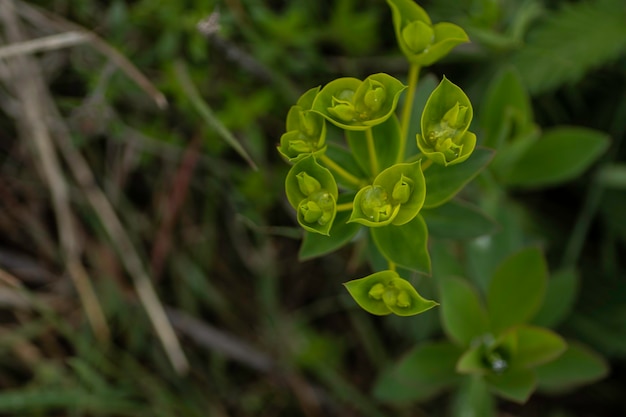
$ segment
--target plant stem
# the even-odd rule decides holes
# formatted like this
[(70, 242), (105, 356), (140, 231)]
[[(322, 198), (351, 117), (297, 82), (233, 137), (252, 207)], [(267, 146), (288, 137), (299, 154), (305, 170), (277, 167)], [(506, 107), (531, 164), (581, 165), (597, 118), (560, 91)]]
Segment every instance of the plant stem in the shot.
[(377, 157), (376, 152), (372, 128), (370, 128), (365, 131), (370, 162), (371, 173), (374, 178), (379, 172), (379, 166)]
[(426, 159), (421, 165), (422, 172), (426, 171), (432, 164), (432, 160), (430, 159)]
[(408, 89), (403, 108), (401, 122), (401, 139), (397, 162), (403, 162), (405, 154), (406, 144), (411, 117), (414, 99), (420, 71), (420, 66), (415, 64), (411, 64), (408, 75)]
[(393, 262), (388, 260), (388, 266), (389, 270), (394, 271), (396, 271), (396, 264)]
[(364, 181), (350, 173), (344, 169), (327, 156), (324, 154), (319, 156), (319, 160), (331, 170), (348, 182), (358, 188), (360, 188), (364, 183)]
[(348, 211), (353, 209), (353, 202), (347, 202), (349, 203), (345, 203), (336, 205), (336, 210), (339, 211)]

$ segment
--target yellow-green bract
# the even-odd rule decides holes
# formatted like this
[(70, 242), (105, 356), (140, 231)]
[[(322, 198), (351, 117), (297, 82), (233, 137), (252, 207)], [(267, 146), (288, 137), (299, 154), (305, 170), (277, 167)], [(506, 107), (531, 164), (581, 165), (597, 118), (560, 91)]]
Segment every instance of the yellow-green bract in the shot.
[(372, 74), (363, 81), (356, 78), (348, 77), (340, 78), (332, 81), (322, 88), (313, 102), (312, 109), (340, 128), (347, 130), (366, 130), (385, 121), (394, 113), (401, 93), (406, 87), (400, 81), (385, 73)]
[(400, 316), (409, 316), (418, 314), (430, 309), (438, 305), (435, 301), (424, 299), (409, 282), (402, 278), (395, 271), (387, 270), (372, 274), (366, 277), (344, 283), (344, 285), (356, 302), (365, 310), (372, 314), (379, 315), (387, 315), (393, 313)]
[(421, 159), (413, 163), (396, 164), (382, 171), (374, 180), (372, 184), (361, 189), (355, 197), (353, 211), (349, 221), (372, 227), (378, 227), (390, 224), (402, 225), (413, 219), (422, 208), (426, 194), (425, 181), (421, 166)]
[(462, 28), (452, 23), (442, 22), (433, 25), (427, 13), (412, 0), (387, 0), (392, 12), (393, 24), (399, 46), (408, 61), (415, 65), (424, 66), (430, 65), (444, 57), (456, 46), (463, 43), (469, 42), (469, 38)]
[(429, 97), (421, 117), (421, 128), (422, 134), (417, 135), (417, 144), (421, 152), (428, 158), (439, 164), (447, 166), (465, 161), (472, 153), (476, 144), (476, 135), (468, 131), (473, 115), (472, 105), (469, 99), (462, 89), (454, 84), (444, 77), (442, 81)]
[(298, 222), (304, 229), (313, 232), (328, 235), (336, 214), (336, 203), (338, 196), (338, 189), (333, 175), (325, 168), (318, 164), (313, 156), (309, 155), (301, 159), (292, 167), (287, 175), (285, 183), (286, 194), (289, 202), (297, 211)]
[(309, 154), (318, 155), (324, 153), (326, 149), (325, 141), (326, 131), (325, 119), (320, 115), (311, 111), (313, 102), (321, 87), (317, 87), (309, 90), (302, 95), (295, 105), (291, 107), (288, 113), (286, 121), (286, 132), (281, 137), (280, 144), (277, 148), (281, 155), (290, 162), (295, 163)]

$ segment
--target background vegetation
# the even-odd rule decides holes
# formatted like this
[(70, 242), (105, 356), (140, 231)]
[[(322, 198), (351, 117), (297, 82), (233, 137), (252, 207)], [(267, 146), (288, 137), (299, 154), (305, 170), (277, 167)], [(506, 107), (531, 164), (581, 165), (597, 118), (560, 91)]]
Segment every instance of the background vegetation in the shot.
[[(383, 71), (402, 79), (408, 67), (397, 49), (387, 4), (378, 0), (204, 1), (2, 0), (0, 6), (0, 412), (8, 416), (359, 416), (364, 415), (441, 416), (449, 411), (447, 394), (425, 404), (391, 405), (370, 394), (382, 369), (417, 343), (442, 336), (435, 310), (413, 319), (372, 317), (355, 306), (340, 283), (369, 273), (365, 248), (354, 246), (323, 258), (302, 261), (297, 257), (301, 232), (283, 194), (283, 179), (288, 168), (276, 151), (287, 111), (302, 92), (340, 76), (360, 77)], [(623, 142), (626, 128), (626, 8), (622, 0), (557, 1), (440, 0), (420, 3), (435, 21), (449, 20), (465, 27), (473, 42), (456, 49), (445, 61), (431, 69), (431, 82), (445, 75), (468, 92), (479, 118), (488, 84), (504, 68), (515, 68), (531, 95), (535, 122), (541, 130), (566, 124), (597, 129), (611, 137), (611, 147), (594, 167), (567, 184), (536, 189), (510, 187), (506, 219), (497, 219), (510, 234), (499, 238), (540, 243), (552, 268), (575, 266), (578, 278), (575, 304), (566, 307), (557, 331), (594, 349), (610, 364), (610, 374), (594, 384), (562, 393), (537, 393), (525, 406), (501, 402), (501, 416), (623, 416), (626, 363), (626, 169)], [(469, 263), (481, 253), (464, 252)]]

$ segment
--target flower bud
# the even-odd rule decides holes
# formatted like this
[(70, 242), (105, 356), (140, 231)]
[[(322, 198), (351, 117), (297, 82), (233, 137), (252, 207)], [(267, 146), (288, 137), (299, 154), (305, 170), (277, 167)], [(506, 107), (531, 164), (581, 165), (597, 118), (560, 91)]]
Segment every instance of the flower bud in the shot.
[(319, 181), (309, 175), (305, 172), (299, 172), (296, 176), (300, 190), (306, 197), (320, 190), (321, 188)]
[(384, 188), (380, 186), (373, 186), (366, 190), (362, 198), (360, 205), (362, 211), (371, 221), (378, 222), (383, 221), (388, 219), (392, 212), (391, 204), (388, 201), (388, 195)]
[(392, 194), (392, 199), (400, 204), (404, 204), (408, 201), (411, 194), (412, 188), (412, 180), (406, 176), (402, 175), (400, 180), (395, 184)]
[(434, 31), (431, 25), (418, 20), (410, 23), (402, 29), (401, 34), (402, 34), (402, 38), (410, 51), (417, 54), (425, 50), (434, 42), (435, 38)]
[(305, 222), (309, 223), (313, 223), (318, 221), (323, 215), (323, 210), (313, 201), (305, 201), (300, 207), (303, 217)]

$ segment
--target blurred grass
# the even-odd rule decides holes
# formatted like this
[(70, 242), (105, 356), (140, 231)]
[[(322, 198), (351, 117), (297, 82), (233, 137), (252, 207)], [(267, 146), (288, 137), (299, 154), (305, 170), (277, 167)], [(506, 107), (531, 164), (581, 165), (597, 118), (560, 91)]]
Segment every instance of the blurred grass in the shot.
[[(47, 112), (42, 121), (51, 136), (49, 155), (64, 156), (60, 132), (69, 133), (73, 151), (85, 160), (94, 182), (81, 182), (69, 160), (59, 162), (60, 179), (66, 186), (76, 247), (111, 334), (98, 338), (69, 274), (66, 251), (61, 244), (69, 230), (59, 228), (48, 179), (21, 118), (25, 104), (12, 88), (18, 75), (6, 72), (10, 57), (0, 61), (1, 91), (0, 264), (0, 416), (350, 416), (373, 415), (420, 416), (445, 414), (442, 402), (398, 410), (376, 403), (369, 392), (386, 359), (399, 356), (417, 341), (440, 336), (432, 317), (413, 321), (371, 318), (348, 302), (340, 283), (365, 271), (363, 247), (349, 248), (321, 259), (297, 262), (299, 231), (283, 197), (283, 178), (288, 168), (275, 152), (287, 111), (301, 92), (341, 75), (360, 77), (381, 70), (403, 79), (407, 67), (395, 47), (386, 3), (372, 0), (265, 2), (230, 0), (218, 3), (201, 1), (13, 1), (23, 33), (29, 40), (77, 29), (69, 21), (97, 34), (107, 47), (90, 44), (41, 51), (32, 56), (46, 84), (40, 103)], [(612, 278), (624, 275), (623, 197), (612, 192), (604, 195), (582, 235), (581, 254), (588, 290), (564, 329), (611, 356), (622, 370), (625, 350), (617, 341), (625, 322), (623, 298), (606, 295), (622, 286), (609, 278), (594, 286), (593, 269), (599, 261)], [(613, 164), (624, 160), (619, 143), (626, 130), (623, 117), (626, 71), (623, 55), (578, 84), (534, 97), (543, 125), (583, 121), (586, 126), (609, 129), (615, 139)], [(110, 234), (105, 220), (88, 198), (96, 186), (109, 201), (150, 282), (190, 364), (189, 373), (175, 371), (126, 264), (130, 256)], [(562, 203), (538, 194), (517, 194), (536, 217), (556, 259), (562, 256), (570, 228), (560, 212), (575, 213), (589, 195), (582, 181), (557, 191)], [(480, 104), (481, 68), (503, 66), (502, 52), (485, 43), (472, 45), (431, 70), (436, 76), (448, 72), (477, 91), (471, 99)], [(618, 372), (597, 410), (617, 410), (624, 383)], [(538, 398), (549, 409), (577, 415), (576, 402)], [(193, 97), (177, 76), (175, 62), (182, 62), (199, 97)], [(459, 12), (433, 4), (437, 17), (455, 19)], [(198, 102), (211, 109), (221, 128), (198, 113)], [(217, 9), (210, 34), (196, 26)], [(499, 28), (487, 12), (471, 21)], [(132, 75), (131, 64), (149, 82), (148, 87)], [(242, 152), (258, 165), (259, 171), (249, 169)], [(10, 43), (3, 23), (0, 48)], [(46, 96), (51, 97), (60, 114), (51, 113)], [(224, 135), (242, 146), (238, 151), (223, 140)], [(161, 92), (168, 102), (167, 109), (157, 106)], [(450, 249), (446, 243), (438, 242), (438, 254)], [(509, 38), (506, 48), (521, 48)], [(621, 88), (606, 88), (606, 78)], [(532, 407), (517, 413), (531, 416)], [(597, 390), (584, 397), (592, 401)]]

